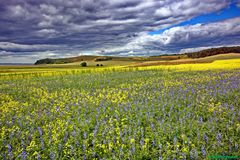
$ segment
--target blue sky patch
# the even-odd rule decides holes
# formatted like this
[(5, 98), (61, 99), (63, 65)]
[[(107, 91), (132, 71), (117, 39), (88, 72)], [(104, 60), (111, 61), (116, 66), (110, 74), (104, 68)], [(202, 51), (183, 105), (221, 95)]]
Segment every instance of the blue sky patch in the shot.
[(208, 14), (201, 15), (193, 18), (189, 20), (176, 25), (174, 25), (170, 27), (159, 30), (149, 32), (150, 35), (160, 34), (164, 32), (164, 31), (174, 27), (179, 26), (192, 25), (200, 23), (208, 23), (213, 22), (220, 21), (232, 18), (239, 17), (240, 15), (240, 9), (237, 5), (233, 3), (229, 7), (217, 12), (212, 13)]

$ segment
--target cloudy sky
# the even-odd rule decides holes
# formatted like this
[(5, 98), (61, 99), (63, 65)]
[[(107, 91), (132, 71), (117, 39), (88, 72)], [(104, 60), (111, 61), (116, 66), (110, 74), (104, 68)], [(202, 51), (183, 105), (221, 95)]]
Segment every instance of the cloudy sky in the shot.
[(104, 55), (127, 56), (145, 56), (186, 52), (211, 47), (240, 45), (240, 0), (0, 0), (0, 63), (30, 63), (42, 58), (47, 58), (68, 57), (82, 55)]

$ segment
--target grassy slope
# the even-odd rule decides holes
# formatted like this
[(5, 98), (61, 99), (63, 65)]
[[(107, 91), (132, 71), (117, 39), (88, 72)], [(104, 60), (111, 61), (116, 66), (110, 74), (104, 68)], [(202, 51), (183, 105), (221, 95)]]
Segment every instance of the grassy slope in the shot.
[[(50, 58), (43, 59), (37, 60), (35, 64), (62, 64), (80, 62), (84, 61), (88, 61), (90, 66), (92, 66), (96, 65), (95, 61), (97, 60), (106, 61), (116, 61), (116, 63), (120, 63), (121, 64), (119, 61), (135, 62), (154, 61), (178, 61), (173, 64), (183, 63), (185, 63), (181, 61), (180, 63), (178, 60), (182, 59), (195, 58), (207, 57), (210, 56), (222, 54), (236, 53), (240, 53), (240, 46), (236, 46), (234, 47), (227, 47), (213, 48), (204, 50), (197, 52), (181, 54), (169, 55), (150, 56), (148, 57), (121, 57), (102, 55), (84, 55), (75, 57), (61, 58), (54, 59)], [(115, 63), (110, 62), (106, 62), (105, 66), (106, 65), (115, 65)], [(189, 61), (187, 62), (192, 63), (200, 62), (202, 61)], [(207, 60), (208, 62), (213, 60)], [(126, 65), (126, 62), (122, 64)], [(164, 63), (167, 64), (169, 63)]]
[[(208, 63), (212, 62), (216, 60), (220, 60), (231, 59), (240, 58), (240, 54), (238, 53), (232, 53), (228, 54), (223, 54), (217, 55), (201, 58), (194, 59), (188, 58), (185, 56), (175, 56), (177, 55), (169, 56), (163, 56), (149, 57), (143, 58), (145, 57), (128, 57), (130, 58), (124, 57), (113, 57), (112, 60), (95, 62), (94, 59), (98, 56), (86, 56), (84, 59), (85, 62), (87, 62), (88, 66), (94, 67), (98, 64), (103, 64), (103, 66), (124, 66), (128, 65), (133, 66), (139, 66), (158, 65), (171, 65), (191, 63)], [(42, 67), (46, 66), (53, 67), (70, 67), (77, 66), (81, 63), (79, 62), (73, 62), (75, 63), (60, 64), (40, 65)]]
[(221, 60), (234, 59), (240, 58), (240, 54), (238, 53), (231, 53), (227, 54), (221, 54), (207, 57), (201, 58), (192, 59), (190, 58), (179, 59), (170, 61), (149, 61), (141, 63), (138, 63), (132, 66), (146, 66), (163, 65), (171, 65), (186, 64), (203, 63), (209, 63), (213, 62), (217, 60)]
[[(238, 57), (240, 60), (240, 54), (236, 53), (232, 53), (228, 54), (224, 54), (195, 59), (186, 58), (174, 60), (164, 59), (166, 60), (156, 60), (160, 57), (149, 57), (153, 59), (146, 60), (148, 61), (144, 60), (137, 59), (137, 60), (122, 58), (105, 61), (96, 62), (92, 59), (88, 57), (90, 59), (85, 61), (88, 63), (88, 67), (80, 67), (80, 62), (71, 63), (63, 64), (49, 64), (37, 65), (17, 66), (0, 66), (0, 73), (12, 73), (16, 72), (20, 73), (25, 72), (46, 72), (54, 70), (59, 71), (67, 69), (85, 69), (98, 68), (102, 68), (116, 66), (130, 66), (137, 67), (146, 66), (167, 65), (185, 64), (200, 63), (208, 63), (212, 62), (216, 60), (237, 59)], [(96, 67), (96, 64), (103, 64), (103, 67)], [(170, 58), (174, 59), (178, 56), (173, 56)]]

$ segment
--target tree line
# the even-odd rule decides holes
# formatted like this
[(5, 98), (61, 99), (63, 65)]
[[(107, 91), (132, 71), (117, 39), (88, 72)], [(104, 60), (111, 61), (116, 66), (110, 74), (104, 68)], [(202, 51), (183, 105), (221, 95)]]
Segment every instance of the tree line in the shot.
[(197, 52), (185, 53), (189, 58), (200, 58), (210, 56), (221, 54), (232, 53), (240, 53), (240, 46), (235, 46), (233, 47), (227, 47), (213, 48), (200, 51)]

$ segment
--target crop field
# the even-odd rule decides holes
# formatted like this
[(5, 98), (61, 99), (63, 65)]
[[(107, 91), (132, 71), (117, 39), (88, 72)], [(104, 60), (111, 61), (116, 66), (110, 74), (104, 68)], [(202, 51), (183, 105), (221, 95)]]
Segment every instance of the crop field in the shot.
[(34, 68), (28, 69), (0, 68), (0, 159), (94, 159), (209, 159), (209, 156), (217, 155), (240, 156), (240, 59), (215, 61), (207, 64), (188, 64), (167, 66), (133, 67), (110, 67), (82, 69), (74, 68)]

